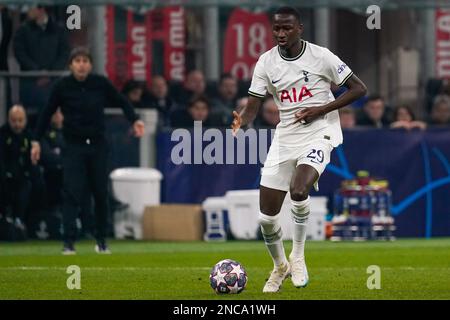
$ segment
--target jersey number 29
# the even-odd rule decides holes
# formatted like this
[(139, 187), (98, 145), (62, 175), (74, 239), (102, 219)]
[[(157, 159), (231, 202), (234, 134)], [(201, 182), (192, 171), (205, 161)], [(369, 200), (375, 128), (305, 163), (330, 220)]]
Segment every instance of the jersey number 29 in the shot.
[(321, 163), (324, 161), (324, 153), (322, 150), (316, 149), (312, 149), (310, 153), (307, 156), (307, 158), (311, 159), (311, 162), (320, 164)]

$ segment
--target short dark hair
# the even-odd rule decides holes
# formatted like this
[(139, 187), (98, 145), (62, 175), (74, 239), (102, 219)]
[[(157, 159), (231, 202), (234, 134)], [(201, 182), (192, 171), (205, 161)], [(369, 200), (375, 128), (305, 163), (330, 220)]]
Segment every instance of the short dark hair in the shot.
[(128, 80), (124, 85), (122, 89), (122, 93), (125, 95), (126, 95), (130, 92), (136, 89), (140, 89), (144, 90), (144, 84), (141, 82), (134, 80)]
[(209, 110), (210, 108), (210, 104), (208, 98), (204, 96), (199, 96), (191, 100), (190, 101), (187, 107), (189, 109), (193, 107), (196, 103), (201, 102), (205, 103), (207, 106)]
[(409, 105), (403, 104), (395, 108), (394, 113), (394, 121), (396, 121), (398, 116), (398, 114), (401, 109), (405, 109), (409, 114), (412, 120), (413, 121), (417, 120), (416, 119), (415, 115), (412, 109)]
[(79, 47), (74, 47), (70, 53), (68, 62), (69, 66), (75, 58), (79, 56), (83, 56), (88, 58), (92, 64), (92, 56), (89, 49), (86, 47), (81, 46)]
[(378, 100), (382, 100), (384, 103), (384, 99), (381, 95), (377, 94), (373, 94), (369, 96), (368, 96), (365, 104), (367, 104), (374, 101)]
[(272, 18), (277, 14), (292, 15), (294, 16), (296, 20), (300, 23), (301, 19), (300, 18), (300, 14), (298, 10), (292, 7), (286, 6), (284, 6), (279, 8), (273, 13)]
[(219, 83), (220, 84), (222, 84), (223, 81), (229, 79), (237, 80), (236, 79), (231, 73), (224, 73), (220, 76)]

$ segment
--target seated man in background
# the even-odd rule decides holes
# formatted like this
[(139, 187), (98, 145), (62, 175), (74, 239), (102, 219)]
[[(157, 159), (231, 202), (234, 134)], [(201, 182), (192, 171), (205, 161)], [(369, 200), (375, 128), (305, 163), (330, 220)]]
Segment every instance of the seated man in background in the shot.
[(236, 79), (230, 74), (223, 74), (220, 79), (218, 87), (218, 96), (213, 99), (211, 104), (212, 106), (212, 112), (216, 117), (222, 121), (223, 126), (227, 126), (231, 122), (232, 116), (232, 112), (236, 106), (238, 95), (238, 84)]
[(133, 107), (138, 109), (146, 107), (144, 102), (143, 101), (144, 88), (144, 84), (140, 82), (133, 80), (128, 80), (124, 85), (121, 92), (125, 96), (126, 96), (133, 106)]
[(429, 125), (434, 126), (450, 126), (450, 96), (446, 95), (440, 95), (435, 98), (432, 108), (430, 116)]
[(158, 111), (158, 127), (171, 127), (170, 118), (170, 114), (179, 107), (178, 105), (172, 98), (169, 94), (169, 90), (168, 85), (164, 77), (159, 75), (153, 76), (150, 88), (150, 92), (144, 92), (144, 97), (145, 105), (150, 108), (156, 108)]
[(370, 127), (379, 128), (388, 127), (389, 123), (387, 112), (384, 100), (381, 96), (377, 95), (373, 95), (368, 97), (367, 101), (357, 117), (357, 125), (362, 126), (366, 126)]
[(354, 109), (349, 105), (347, 106), (342, 108), (338, 110), (340, 119), (340, 124), (342, 129), (351, 129), (355, 127), (356, 123), (356, 118)]
[(183, 87), (180, 91), (176, 96), (177, 103), (182, 106), (186, 106), (189, 102), (195, 99), (202, 97), (208, 98), (206, 92), (206, 83), (204, 75), (202, 71), (198, 70), (191, 70), (187, 75)]
[(32, 181), (38, 168), (31, 162), (31, 133), (26, 129), (27, 122), (27, 118), (25, 110), (22, 105), (15, 105), (9, 110), (8, 117), (8, 122), (0, 128), (0, 160), (3, 168), (1, 174), (3, 175), (1, 179), (4, 184), (3, 200), (7, 206), (11, 206), (14, 223), (17, 229), (21, 231), (21, 238), (26, 238), (26, 226), (25, 228), (26, 213), (30, 200), (32, 188)]
[(172, 127), (177, 128), (192, 128), (194, 125), (194, 121), (202, 121), (202, 126), (206, 127), (214, 125), (213, 124), (210, 117), (210, 107), (209, 102), (205, 97), (200, 97), (190, 102), (187, 109), (181, 109), (177, 110), (172, 114), (171, 119)]

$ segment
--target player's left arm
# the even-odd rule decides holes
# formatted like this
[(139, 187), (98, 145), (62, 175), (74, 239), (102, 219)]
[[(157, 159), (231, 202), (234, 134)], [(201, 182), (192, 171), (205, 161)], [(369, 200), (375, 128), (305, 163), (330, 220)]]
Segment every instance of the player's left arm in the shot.
[(330, 112), (350, 104), (367, 93), (367, 88), (363, 82), (354, 74), (348, 65), (343, 62), (340, 58), (327, 49), (323, 49), (321, 60), (321, 73), (330, 83), (334, 83), (338, 86), (342, 86), (345, 85), (348, 89), (344, 94), (340, 95), (337, 99), (322, 106), (306, 108), (296, 113), (297, 118), (296, 122), (307, 123), (325, 115)]
[(305, 108), (301, 110), (295, 114), (296, 118), (297, 118), (295, 122), (308, 123), (313, 121), (318, 118), (323, 116), (328, 113), (348, 105), (352, 103), (367, 93), (367, 88), (365, 84), (353, 73), (350, 78), (344, 83), (348, 90), (344, 94), (340, 95), (337, 99), (325, 105), (317, 107), (313, 107)]
[(138, 115), (136, 114), (132, 105), (130, 101), (114, 87), (110, 81), (106, 78), (104, 78), (107, 95), (109, 99), (113, 106), (120, 107), (123, 111), (126, 118), (132, 123), (132, 127), (133, 131), (135, 137), (142, 137), (145, 132), (145, 126), (143, 121), (139, 119)]

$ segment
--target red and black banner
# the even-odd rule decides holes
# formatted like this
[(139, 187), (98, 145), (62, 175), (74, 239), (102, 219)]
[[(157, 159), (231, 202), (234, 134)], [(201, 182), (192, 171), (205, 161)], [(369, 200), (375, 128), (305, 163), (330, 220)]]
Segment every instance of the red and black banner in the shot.
[(436, 45), (435, 49), (436, 55), (435, 53), (436, 76), (439, 78), (450, 78), (450, 9), (437, 9), (435, 17), (435, 45)]
[(272, 34), (269, 16), (265, 13), (255, 13), (238, 8), (233, 11), (228, 21), (223, 49), (223, 72), (230, 73), (237, 78), (246, 80), (252, 77), (254, 67), (260, 55), (273, 47), (274, 44)]
[(121, 88), (126, 81), (132, 79), (149, 83), (153, 74), (163, 74), (167, 80), (184, 80), (185, 70), (185, 16), (183, 7), (169, 7), (153, 10), (149, 10), (144, 13), (140, 13), (117, 6), (109, 5), (106, 10), (106, 34), (107, 38), (106, 69), (107, 74), (116, 87)]

